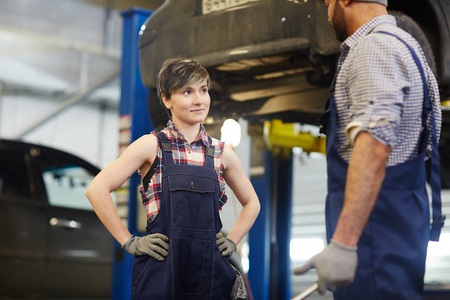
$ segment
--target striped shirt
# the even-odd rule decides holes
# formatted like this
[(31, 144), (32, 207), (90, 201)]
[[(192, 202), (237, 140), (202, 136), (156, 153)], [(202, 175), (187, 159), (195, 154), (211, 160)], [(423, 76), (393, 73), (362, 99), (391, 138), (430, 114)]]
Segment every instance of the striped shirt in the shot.
[[(166, 135), (168, 139), (172, 141), (172, 152), (175, 164), (183, 164), (203, 166), (205, 161), (205, 157), (204, 146), (210, 145), (205, 128), (201, 124), (201, 130), (198, 139), (190, 144), (176, 128), (173, 122), (169, 121), (166, 127), (162, 130)], [(163, 165), (162, 161), (163, 153), (159, 146), (157, 155), (158, 161), (156, 170), (146, 188), (141, 184), (139, 189), (149, 222), (152, 222), (156, 217), (160, 208), (160, 202), (163, 201), (162, 196), (162, 177)], [(219, 209), (227, 202), (227, 197), (225, 194), (225, 182), (223, 176), (224, 168), (222, 162), (222, 155), (224, 148), (224, 143), (212, 137), (212, 145), (215, 149), (214, 156), (214, 167), (217, 174), (220, 186)], [(152, 132), (155, 136), (157, 132)]]
[(393, 36), (374, 32), (379, 31), (386, 31), (400, 37), (413, 48), (420, 60), (424, 69), (431, 100), (436, 119), (437, 131), (439, 136), (441, 125), (441, 114), (438, 85), (434, 76), (426, 61), (424, 54), (417, 41), (397, 26), (394, 16), (382, 15), (371, 20), (362, 26), (353, 34), (345, 40), (341, 47), (341, 55), (338, 62), (338, 73), (334, 89), (334, 97), (339, 118), (337, 122), (336, 145), (340, 155), (348, 162), (353, 151), (352, 138), (347, 136), (352, 132), (367, 132), (380, 142), (391, 147), (391, 152), (386, 166), (391, 166), (399, 164), (418, 156), (419, 141), (422, 130), (423, 85), (420, 73), (409, 50), (403, 43)]

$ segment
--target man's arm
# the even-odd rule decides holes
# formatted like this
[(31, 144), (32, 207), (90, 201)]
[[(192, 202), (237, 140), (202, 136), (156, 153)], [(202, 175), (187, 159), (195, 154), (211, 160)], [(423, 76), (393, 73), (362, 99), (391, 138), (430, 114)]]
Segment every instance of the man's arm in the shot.
[(386, 166), (386, 162), (389, 156), (391, 148), (377, 140), (366, 132), (362, 132), (356, 137), (353, 153), (349, 163), (346, 185), (345, 194), (344, 206), (338, 221), (336, 229), (333, 236), (333, 239), (345, 245), (352, 247), (356, 246), (374, 206), (383, 182), (385, 176)]
[(367, 132), (363, 132), (357, 136), (352, 156), (350, 160), (347, 176), (344, 204), (336, 229), (329, 245), (321, 252), (313, 257), (303, 265), (295, 269), (293, 274), (300, 275), (313, 268), (317, 269), (318, 275), (318, 292), (322, 294), (329, 290), (333, 291), (338, 286), (344, 286), (353, 282), (357, 265), (357, 259), (356, 246), (374, 206), (385, 176), (386, 164), (390, 151), (390, 147), (378, 141)]

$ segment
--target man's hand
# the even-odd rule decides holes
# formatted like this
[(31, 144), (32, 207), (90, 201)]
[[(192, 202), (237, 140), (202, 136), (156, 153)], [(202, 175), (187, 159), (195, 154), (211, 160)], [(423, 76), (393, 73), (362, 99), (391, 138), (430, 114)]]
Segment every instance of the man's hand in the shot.
[(158, 233), (154, 233), (143, 237), (139, 237), (131, 236), (122, 246), (126, 251), (133, 255), (147, 255), (153, 257), (159, 261), (163, 261), (165, 256), (168, 254), (169, 246), (167, 243), (169, 241), (168, 237), (162, 234)]
[(224, 235), (220, 232), (216, 234), (216, 242), (218, 246), (218, 247), (222, 254), (222, 256), (229, 257), (236, 251), (236, 244), (231, 240), (223, 236)]
[(313, 268), (317, 270), (319, 278), (318, 281), (318, 292), (323, 295), (327, 290), (334, 291), (335, 288), (339, 286), (345, 286), (353, 282), (358, 262), (356, 248), (346, 246), (332, 239), (331, 242), (322, 252), (312, 257), (306, 264), (293, 270), (294, 275), (300, 275)]

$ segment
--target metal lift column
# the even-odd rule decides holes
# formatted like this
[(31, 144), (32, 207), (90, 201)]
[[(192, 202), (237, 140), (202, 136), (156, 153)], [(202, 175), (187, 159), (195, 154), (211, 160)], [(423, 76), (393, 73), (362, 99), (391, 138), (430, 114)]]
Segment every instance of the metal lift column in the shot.
[(273, 184), (275, 192), (272, 205), (273, 209), (272, 214), (272, 219), (275, 226), (273, 233), (276, 237), (275, 239), (276, 243), (272, 245), (272, 258), (271, 295), (271, 299), (284, 300), (289, 300), (291, 297), (291, 284), (290, 279), (291, 275), (290, 264), (290, 249), (292, 210), (293, 162), (292, 157), (292, 149), (288, 148), (272, 158), (272, 162)]
[[(138, 44), (141, 27), (152, 13), (152, 11), (135, 8), (122, 13), (123, 23), (122, 57), (121, 66), (121, 96), (119, 110), (120, 117), (119, 124), (120, 129), (119, 136), (119, 154), (131, 143), (143, 135), (152, 131), (153, 129), (149, 115), (147, 102), (148, 96), (148, 89), (144, 87), (141, 78), (139, 68), (139, 49)], [(122, 221), (127, 225), (129, 230), (132, 235), (138, 235), (137, 226), (137, 218), (138, 186), (140, 182), (140, 176), (136, 173), (131, 176), (127, 183), (116, 191), (117, 199), (117, 208)], [(119, 243), (115, 242), (114, 249), (113, 300), (119, 300), (130, 299), (131, 293), (131, 275), (133, 260), (133, 256), (127, 253), (120, 247)]]
[(264, 151), (259, 162), (254, 163), (256, 155), (252, 154), (252, 159), (251, 182), (258, 196), (261, 207), (258, 217), (250, 230), (248, 235), (249, 245), (249, 265), (248, 278), (254, 300), (268, 300), (270, 292), (270, 277), (271, 253), (270, 249), (271, 243), (271, 196), (272, 192), (271, 175), (271, 153), (268, 151)]
[(258, 218), (249, 233), (249, 260), (250, 264), (248, 276), (254, 300), (290, 300), (290, 239), (292, 195), (292, 161), (291, 148), (282, 147), (276, 149), (272, 147), (271, 151), (267, 151), (267, 140), (264, 136), (266, 131), (258, 125), (249, 127), (249, 134), (252, 138), (251, 181), (260, 200), (261, 208)]

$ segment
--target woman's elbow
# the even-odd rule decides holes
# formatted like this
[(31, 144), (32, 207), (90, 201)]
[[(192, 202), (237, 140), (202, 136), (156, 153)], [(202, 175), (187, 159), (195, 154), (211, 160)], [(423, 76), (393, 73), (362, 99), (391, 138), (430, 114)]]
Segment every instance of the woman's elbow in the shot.
[(93, 197), (93, 189), (92, 185), (93, 184), (89, 185), (85, 192), (85, 195), (88, 200), (89, 200), (90, 202)]
[(90, 184), (87, 188), (85, 192), (85, 195), (88, 200), (92, 203), (92, 202), (100, 192), (101, 189), (95, 181), (94, 179), (94, 181), (90, 183)]
[(261, 208), (261, 206), (258, 198), (256, 197), (252, 202), (251, 200), (253, 210), (256, 217), (258, 216)]

